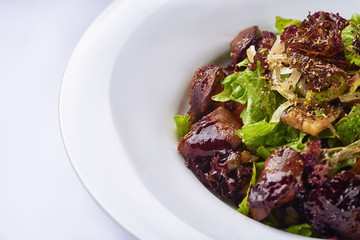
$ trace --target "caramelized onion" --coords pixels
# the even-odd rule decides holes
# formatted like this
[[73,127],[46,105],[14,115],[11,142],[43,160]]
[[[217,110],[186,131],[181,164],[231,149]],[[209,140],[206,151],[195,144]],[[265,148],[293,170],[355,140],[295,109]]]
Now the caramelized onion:
[[279,122],[280,120],[280,118],[283,112],[289,107],[293,105],[294,105],[294,101],[289,101],[282,103],[275,111],[273,114],[271,119],[270,122]]
[[282,96],[289,100],[294,100],[297,96],[293,93],[296,88],[295,87],[297,83],[301,77],[301,73],[295,69],[292,69],[292,72],[288,78],[286,78],[282,83],[280,79],[280,72],[274,71],[274,72],[273,76],[276,78],[271,89],[274,90],[278,91]]
[[253,45],[252,45],[246,50],[247,58],[248,58],[250,62],[254,62],[254,58],[256,54],[255,46]]
[[306,84],[305,79],[300,79],[297,85],[297,89],[300,94],[305,97],[307,95],[308,87]]
[[349,102],[357,100],[360,100],[360,92],[352,92],[354,93],[349,93],[339,96],[339,100],[342,102]]

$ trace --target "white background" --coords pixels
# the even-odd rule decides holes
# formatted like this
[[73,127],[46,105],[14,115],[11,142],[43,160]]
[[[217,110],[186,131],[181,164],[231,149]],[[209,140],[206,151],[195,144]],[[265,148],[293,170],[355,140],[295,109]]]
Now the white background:
[[0,240],[22,239],[51,240],[99,239],[103,240],[122,239],[134,239],[109,218],[94,201],[80,182],[68,159],[62,142],[58,118],[58,99],[62,77],[69,59],[78,41],[95,18],[113,1],[107,0],[0,0],[0,7],[0,124]]

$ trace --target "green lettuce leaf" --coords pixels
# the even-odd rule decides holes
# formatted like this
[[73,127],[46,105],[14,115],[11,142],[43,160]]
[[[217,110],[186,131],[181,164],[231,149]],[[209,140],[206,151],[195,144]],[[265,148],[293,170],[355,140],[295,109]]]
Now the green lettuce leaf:
[[349,21],[355,23],[353,24],[359,25],[360,23],[360,14],[354,13],[356,14],[353,14],[349,20]]
[[190,117],[190,116],[186,114],[184,115],[178,115],[174,116],[175,124],[176,122],[176,127],[177,135],[179,139],[186,135],[189,132],[191,125],[190,121],[189,123]]
[[265,159],[277,148],[286,145],[295,149],[296,150],[304,150],[307,144],[303,142],[307,134],[300,131],[292,127],[281,122],[269,122],[261,121],[254,124],[248,125],[237,131],[238,136],[240,137],[248,148],[250,150],[254,151],[259,156]]
[[360,72],[357,72],[353,77],[348,80],[350,86],[349,93],[354,93],[360,85]]
[[357,140],[352,143],[348,145],[329,148],[325,149],[323,153],[323,161],[326,161],[326,165],[336,171],[340,171],[342,168],[352,166],[356,163],[356,159],[360,158],[360,140]]
[[315,230],[314,229],[311,225],[307,223],[303,223],[303,224],[296,225],[292,225],[285,229],[283,230],[285,231],[296,234],[308,237],[315,236],[316,236]]
[[249,207],[247,206],[248,198],[249,193],[251,188],[256,184],[256,182],[260,175],[262,169],[264,165],[264,162],[256,162],[258,163],[253,162],[253,167],[252,176],[249,185],[246,195],[242,201],[239,205],[237,211],[247,216],[249,215]]
[[336,168],[332,171],[332,175],[335,175],[342,170],[344,170],[346,168],[351,168],[357,161],[357,159],[355,158],[350,158],[348,159],[347,159],[338,163],[335,167]]
[[264,120],[269,120],[276,109],[285,99],[275,91],[271,91],[263,75],[263,70],[259,61],[257,64],[257,69],[253,71],[248,68],[241,72],[236,72],[226,77],[223,81],[224,91],[211,98],[215,101],[225,102],[231,100],[238,102],[244,105],[247,104],[246,108],[242,112],[240,116],[245,126]]
[[327,102],[337,98],[341,95],[348,89],[348,85],[345,79],[343,79],[341,83],[337,86],[332,86],[329,88],[320,92],[316,92],[309,90],[308,90],[306,95],[305,104],[319,103],[322,102],[326,101]]
[[275,26],[280,33],[282,33],[286,27],[293,25],[299,26],[301,23],[301,21],[296,19],[291,19],[283,18],[279,16],[276,16],[275,22]]
[[301,218],[297,212],[291,207],[287,207],[289,208],[281,208],[273,209],[266,219],[265,218],[262,222],[267,225],[273,227],[281,229],[281,230],[300,235],[310,237],[316,237],[317,235],[315,230],[311,225],[307,223],[303,223],[299,222]]
[[336,125],[335,126],[336,130],[338,134],[338,137],[344,145],[347,145],[359,139],[360,137],[360,104],[356,104],[356,105],[352,107],[352,109],[348,115],[340,119]]
[[244,60],[236,64],[237,67],[241,68],[242,67],[246,67],[249,62],[248,58],[245,58]]
[[248,188],[246,196],[244,197],[242,201],[239,205],[237,211],[242,214],[246,216],[249,216],[249,207],[247,205],[248,200],[248,196],[250,188]]
[[360,38],[359,25],[349,24],[348,26],[343,29],[341,35],[342,39],[344,42],[344,51],[346,59],[347,59],[353,64],[360,66],[360,50],[358,46],[359,46],[360,42]]

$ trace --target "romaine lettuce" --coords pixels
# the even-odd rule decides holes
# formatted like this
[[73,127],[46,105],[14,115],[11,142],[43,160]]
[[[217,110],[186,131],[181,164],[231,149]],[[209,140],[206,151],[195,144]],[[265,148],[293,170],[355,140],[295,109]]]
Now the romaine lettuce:
[[342,142],[345,145],[351,144],[353,142],[359,139],[360,135],[360,104],[358,104],[354,106],[353,105],[352,109],[348,115],[340,119],[338,122],[335,126],[338,136],[338,137]]
[[346,168],[351,168],[357,161],[357,159],[355,158],[350,158],[343,161],[339,162],[338,162],[334,169],[333,168],[332,175],[335,175],[342,170],[344,170]]
[[184,115],[178,115],[174,116],[175,124],[176,122],[176,127],[177,135],[179,139],[186,135],[189,132],[191,125],[190,121],[189,123],[190,117],[190,116],[186,114]]
[[263,70],[259,61],[257,64],[257,69],[253,71],[248,68],[241,72],[236,72],[226,77],[222,83],[224,87],[224,91],[211,98],[215,101],[225,102],[231,100],[238,102],[244,105],[247,104],[246,108],[242,112],[240,116],[245,126],[264,120],[269,120],[276,109],[285,99],[275,91],[271,91],[263,75]]
[[276,16],[275,22],[275,26],[280,33],[282,33],[286,27],[293,25],[299,26],[301,23],[301,21],[296,19],[291,19],[283,18],[279,16]]
[[305,105],[306,104],[318,103],[323,102],[328,102],[339,97],[342,94],[348,89],[348,85],[344,79],[338,86],[332,86],[329,88],[320,92],[316,92],[309,90],[306,95]]
[[359,25],[360,23],[360,14],[354,13],[356,14],[353,14],[349,20],[349,21],[355,23],[353,24]]
[[249,215],[249,208],[247,205],[249,192],[252,187],[256,184],[256,182],[260,175],[262,169],[264,165],[264,162],[253,162],[252,175],[247,192],[245,197],[239,205],[237,211],[247,216]]
[[303,142],[307,134],[300,131],[292,127],[281,122],[269,122],[261,121],[254,124],[248,125],[237,131],[238,136],[241,138],[249,150],[255,151],[257,155],[261,157],[266,159],[276,148],[286,145],[295,149],[296,150],[304,150],[307,144]]
[[342,39],[344,42],[344,51],[346,59],[350,60],[351,63],[360,66],[360,38],[359,25],[351,24],[350,24],[342,30],[341,35]]
[[304,236],[309,237],[314,236],[312,237],[316,236],[314,228],[309,224],[308,223],[305,223],[297,225],[292,225],[285,229],[284,230],[288,232]]

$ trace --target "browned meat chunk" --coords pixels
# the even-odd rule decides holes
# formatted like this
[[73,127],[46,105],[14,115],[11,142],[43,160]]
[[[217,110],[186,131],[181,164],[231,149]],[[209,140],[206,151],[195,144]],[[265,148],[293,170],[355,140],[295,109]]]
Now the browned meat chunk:
[[360,158],[357,158],[357,159],[356,163],[352,166],[351,171],[352,171],[357,174],[360,174]]
[[240,117],[240,115],[245,108],[246,106],[246,104],[244,105],[234,101],[230,100],[230,101],[225,102],[221,105],[223,106],[231,112],[236,120],[237,121],[242,125],[243,125],[242,120]]
[[202,157],[211,156],[224,153],[229,150],[235,149],[239,147],[241,143],[241,139],[237,136],[236,131],[241,128],[240,124],[236,121],[231,113],[223,107],[218,107],[217,109],[204,117],[193,125],[188,134],[187,134],[179,141],[178,149],[182,155],[186,158],[190,156]]
[[252,162],[256,158],[246,151],[243,152],[237,151],[241,143],[241,139],[236,134],[236,130],[240,129],[240,125],[229,111],[223,107],[218,107],[217,109],[202,118],[191,127],[190,132],[181,139],[178,148],[179,152],[183,155],[186,161],[185,164],[208,189],[219,198],[230,203],[238,204],[244,196],[251,177],[252,167]]
[[231,41],[230,45],[232,54],[231,57],[233,61],[235,64],[245,59],[246,57],[246,51],[251,45],[255,45],[256,41],[259,37],[261,33],[258,27],[259,26],[254,26],[245,29],[239,32],[239,34]]
[[271,49],[271,48],[276,40],[276,35],[274,33],[267,31],[262,31],[259,37],[257,44],[256,43],[257,48],[262,48]]
[[289,202],[293,200],[298,192],[303,188],[303,182],[301,177],[304,169],[304,162],[300,154],[300,153],[287,146],[276,149],[266,160],[258,182],[250,191],[248,201],[251,213],[255,220],[260,221],[268,216],[273,208],[278,208],[281,204]]
[[357,175],[349,171],[344,171],[325,181],[320,185],[311,191],[305,204],[305,212],[309,222],[318,232],[322,237],[327,238],[336,236],[340,239],[360,239],[360,175]]
[[332,106],[328,104],[322,108],[324,110],[320,114],[316,114],[313,110],[307,108],[307,106],[302,105],[298,105],[293,107],[283,113],[280,119],[282,122],[293,127],[311,135],[314,136],[318,135],[319,133],[327,128],[332,127],[331,123],[335,121],[340,115],[342,111],[343,111],[341,107],[336,106]]
[[190,121],[193,123],[199,120],[203,116],[207,114],[216,108],[216,103],[210,98],[214,95],[222,91],[222,87],[221,82],[225,77],[221,67],[218,67],[214,64],[210,64],[198,69],[195,73],[192,80],[192,84],[190,94],[190,108],[188,114],[191,116]]

